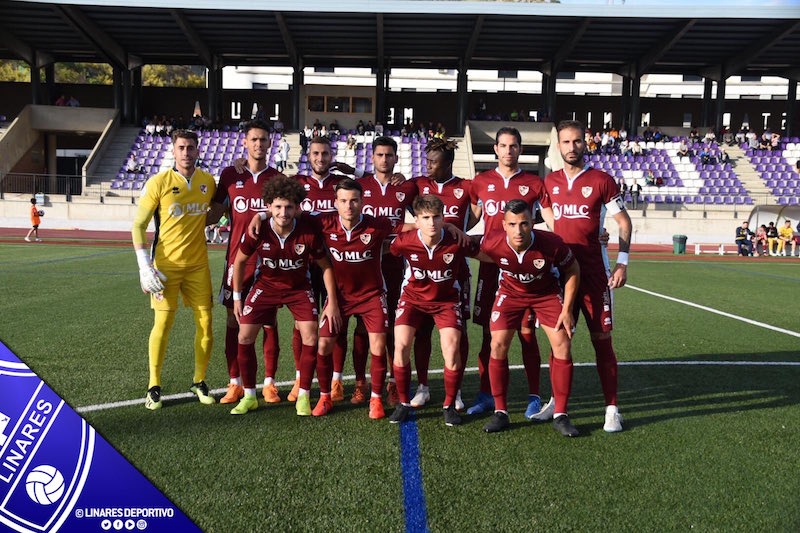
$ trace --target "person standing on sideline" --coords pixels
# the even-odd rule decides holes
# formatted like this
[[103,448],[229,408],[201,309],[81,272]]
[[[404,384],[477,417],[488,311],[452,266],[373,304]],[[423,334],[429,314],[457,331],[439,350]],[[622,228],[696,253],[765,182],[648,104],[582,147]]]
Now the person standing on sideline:
[[638,181],[635,181],[633,185],[630,187],[631,199],[631,204],[633,209],[638,209],[640,195],[642,190],[642,188]]
[[[151,296],[151,307],[154,311],[154,324],[149,337],[149,382],[144,406],[152,411],[162,407],[160,377],[167,346],[168,336],[174,322],[180,293],[185,306],[192,307],[196,331],[194,342],[195,370],[190,390],[197,395],[201,403],[209,405],[215,403],[204,380],[213,344],[212,325],[212,309],[213,305],[210,272],[204,232],[207,211],[217,188],[213,175],[194,167],[198,154],[198,138],[196,133],[185,130],[175,130],[172,137],[175,166],[151,177],[142,189],[140,203],[133,222],[132,239],[139,267],[141,289]],[[152,248],[148,250],[146,232],[149,222],[155,217],[155,236]]]
[[41,242],[41,238],[39,238],[38,229],[41,221],[40,217],[44,215],[43,211],[38,209],[36,202],[36,197],[30,199],[31,204],[31,208],[30,212],[31,222],[32,228],[28,232],[24,240],[27,242],[31,242],[31,235],[33,235],[36,242]]

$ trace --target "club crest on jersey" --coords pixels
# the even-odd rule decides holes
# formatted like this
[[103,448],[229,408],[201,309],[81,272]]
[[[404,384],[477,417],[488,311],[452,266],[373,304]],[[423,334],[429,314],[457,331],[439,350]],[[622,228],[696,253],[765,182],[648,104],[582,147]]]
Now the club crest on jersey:
[[310,191],[311,187],[310,188],[310,184],[307,184],[307,183],[303,185],[305,190],[308,191]]
[[244,188],[244,183],[242,182],[244,181],[238,180],[235,185],[235,188],[238,189]]
[[421,194],[425,195],[430,194],[430,190],[427,186],[423,188],[423,193]]
[[464,191],[462,188],[457,188],[453,190],[453,193],[456,199],[461,199],[463,195]]
[[371,241],[371,234],[361,234],[360,236],[360,240],[361,240],[363,244],[368,245]]
[[589,186],[585,187],[582,187],[581,192],[584,197],[584,198],[588,198],[591,195],[593,188]]
[[252,312],[252,307],[248,305],[245,305],[243,309],[243,315],[247,315]]
[[305,245],[303,244],[295,244],[294,249],[294,250],[297,255],[301,255],[304,251],[305,249]]
[[493,311],[491,315],[491,320],[492,322],[496,322],[499,318],[500,316],[500,312],[498,311]]
[[529,191],[529,187],[528,186],[520,185],[518,188],[519,191],[521,195],[525,196]]
[[450,264],[453,260],[454,258],[454,254],[452,253],[446,253],[444,254],[443,255],[443,259],[446,264]]
[[401,192],[396,192],[396,197],[399,202],[402,202],[405,198],[405,193]]
[[533,266],[538,269],[542,269],[545,264],[545,260],[540,258],[539,258],[533,260]]
[[200,190],[202,194],[207,194],[207,185],[203,184],[200,186]]

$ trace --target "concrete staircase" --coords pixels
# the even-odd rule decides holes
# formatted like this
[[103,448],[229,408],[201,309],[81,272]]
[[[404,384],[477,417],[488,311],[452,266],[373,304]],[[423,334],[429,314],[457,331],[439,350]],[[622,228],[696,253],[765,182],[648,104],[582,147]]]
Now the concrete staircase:
[[100,194],[101,188],[101,184],[105,184],[102,190],[107,190],[111,181],[115,178],[121,167],[126,162],[128,153],[141,128],[130,126],[120,127],[101,159],[96,171],[92,175],[87,177],[87,185],[84,191],[84,195],[90,194],[91,195]]
[[[765,185],[759,174],[750,162],[744,151],[738,146],[731,146],[725,148],[735,165],[735,171],[740,180],[750,195],[755,199],[759,197],[771,197],[772,193]],[[772,197],[768,203],[775,203]]]
[[453,166],[453,174],[458,177],[466,179],[471,179],[473,178],[470,161],[472,157],[472,150],[463,137],[454,138],[454,140],[458,142],[458,149],[455,150],[455,156]]

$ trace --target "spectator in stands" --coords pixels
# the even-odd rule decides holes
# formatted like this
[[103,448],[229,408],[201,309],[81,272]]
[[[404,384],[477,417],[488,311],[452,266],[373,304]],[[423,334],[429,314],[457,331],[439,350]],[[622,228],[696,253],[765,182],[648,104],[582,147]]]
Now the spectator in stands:
[[733,146],[735,144],[734,137],[732,133],[729,128],[724,128],[723,130],[722,139],[723,143],[729,146]]
[[420,122],[417,129],[417,137],[421,140],[426,140],[427,138],[427,129],[424,124],[423,122]]
[[325,125],[322,125],[320,131],[319,130],[319,135],[323,137],[327,137],[328,135],[328,131]]
[[518,111],[515,108],[510,114],[510,120],[515,122],[520,120],[519,119],[520,115]]
[[630,189],[631,197],[631,204],[633,209],[638,209],[639,200],[642,189],[641,185],[639,184],[638,180],[635,180]]
[[716,141],[716,136],[713,130],[714,129],[709,129],[705,135],[703,139],[703,143],[710,144]]
[[699,132],[698,131],[696,127],[692,127],[692,128],[689,134],[689,138],[690,138],[692,142],[697,142],[700,138]]
[[70,96],[68,100],[66,105],[70,107],[80,107],[80,103],[74,96]]
[[720,163],[725,164],[730,164],[731,160],[730,156],[727,152],[725,145],[721,145],[720,148],[720,152],[719,159]]
[[587,135],[588,138],[587,143],[587,148],[589,155],[594,155],[598,153],[598,148],[593,136]]
[[619,133],[619,137],[622,141],[623,140],[627,139],[628,133],[624,125],[620,128]]
[[783,226],[778,231],[778,236],[776,254],[774,255],[781,255],[785,257],[788,246],[791,244],[792,248],[789,256],[794,256],[796,248],[794,237],[794,232],[791,226],[791,220],[786,220]]
[[446,130],[442,123],[438,121],[436,128],[436,134],[435,136],[442,139],[446,139]]
[[752,240],[755,235],[749,228],[749,224],[747,221],[743,221],[740,227],[736,227],[735,237],[735,241],[738,247],[738,256],[749,256],[753,255],[753,244]]
[[711,161],[711,155],[707,144],[703,144],[698,155],[703,165],[709,164]]
[[747,141],[748,128],[743,124],[742,126],[735,136],[736,141],[739,145]]
[[628,186],[624,178],[619,178],[618,181],[618,186],[620,190],[621,196],[624,202],[624,200],[628,191]]
[[155,129],[155,133],[157,136],[164,137],[166,134],[166,127],[163,120],[159,119],[156,124]]
[[307,153],[309,140],[311,137],[312,131],[310,127],[306,124],[304,128],[300,131],[299,135],[299,139],[301,150],[301,155],[305,155]]
[[275,133],[280,133],[282,134],[285,128],[285,126],[280,117],[277,117],[273,124],[273,129]]
[[131,172],[139,173],[143,172],[142,168],[135,155],[132,152],[126,164],[126,171]]
[[630,142],[631,153],[634,157],[638,155],[639,156],[643,155],[643,151],[642,146],[639,142],[635,141]]
[[365,131],[370,132],[374,132],[375,130],[375,126],[371,120],[369,120],[365,127]]
[[770,150],[773,151],[780,151],[780,140],[781,136],[777,133],[773,133],[771,136],[770,143]]
[[356,127],[356,130],[359,135],[363,135],[365,133],[366,129],[365,130],[365,125],[363,122],[363,120],[359,120]]
[[173,123],[174,129],[186,129],[186,124],[185,119],[183,115],[179,115],[176,121]]
[[758,137],[755,132],[751,131],[750,131],[746,134],[746,138],[748,142],[748,146],[750,149],[754,149],[758,148],[759,144]]
[[667,137],[661,132],[660,128],[656,128],[653,135],[653,139],[655,142],[659,142],[665,139]]
[[622,139],[620,142],[619,150],[620,148],[620,153],[622,156],[627,158],[628,155],[631,155],[631,147],[630,142],[626,139]]
[[757,257],[761,255],[767,256],[767,248],[768,244],[767,237],[767,226],[762,224],[757,230],[755,234],[754,243],[754,255]]
[[771,150],[771,141],[764,133],[760,139],[758,146],[759,150]]
[[771,257],[777,255],[774,250],[774,246],[775,246],[778,239],[778,231],[775,226],[774,222],[770,222],[767,228],[768,253]]
[[338,134],[341,129],[338,123],[338,120],[334,119],[330,124],[328,130],[332,133],[336,133]]
[[289,158],[290,147],[288,142],[285,136],[282,136],[280,141],[276,155],[276,169],[280,172],[284,172],[287,166]]
[[691,153],[687,142],[685,138],[681,138],[680,144],[677,153],[678,156],[683,157],[691,157]]
[[56,100],[54,105],[59,106],[67,106],[67,97],[63,94]]
[[145,127],[145,130],[148,135],[153,136],[155,136],[158,119],[156,115],[154,115],[150,120]]
[[263,121],[267,119],[266,118],[262,105],[257,103],[256,105],[257,109],[254,119]]
[[374,129],[376,137],[384,136],[384,127],[382,123],[381,122],[377,122]]
[[348,134],[347,137],[347,142],[346,146],[347,150],[355,150],[356,146],[356,139],[352,134]]

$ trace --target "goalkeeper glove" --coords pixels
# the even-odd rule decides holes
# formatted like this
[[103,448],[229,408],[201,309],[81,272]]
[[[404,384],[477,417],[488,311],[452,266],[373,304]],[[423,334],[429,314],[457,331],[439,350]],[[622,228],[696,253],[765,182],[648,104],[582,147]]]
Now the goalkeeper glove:
[[164,290],[164,286],[162,282],[167,280],[167,277],[160,272],[155,268],[150,260],[147,250],[143,249],[137,249],[136,254],[139,267],[140,281],[141,287],[144,292],[153,294],[158,293]]

